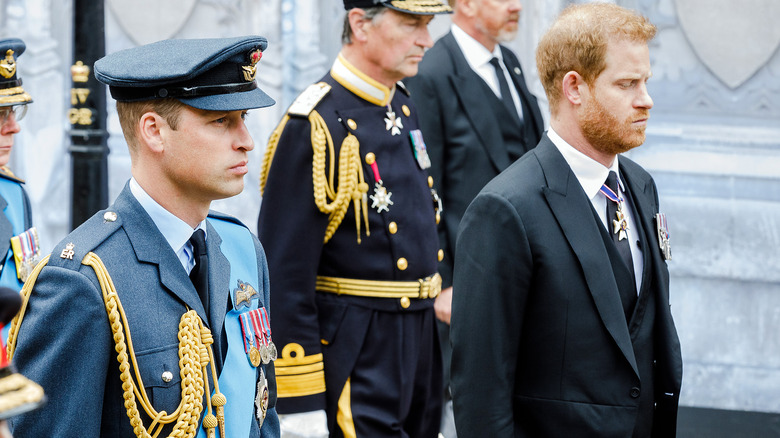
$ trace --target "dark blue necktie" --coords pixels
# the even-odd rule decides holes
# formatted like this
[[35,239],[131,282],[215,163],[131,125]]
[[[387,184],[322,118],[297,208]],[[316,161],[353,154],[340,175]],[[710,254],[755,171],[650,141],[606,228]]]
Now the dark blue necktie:
[[205,233],[202,229],[198,229],[193,234],[189,241],[193,248],[193,256],[195,261],[195,265],[190,273],[190,278],[201,299],[203,305],[207,312],[209,308],[208,277],[208,260],[205,241]]

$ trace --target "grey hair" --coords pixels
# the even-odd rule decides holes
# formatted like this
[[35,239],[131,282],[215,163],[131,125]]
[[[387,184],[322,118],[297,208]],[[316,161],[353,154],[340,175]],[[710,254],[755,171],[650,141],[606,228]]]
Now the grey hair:
[[[345,15],[342,36],[341,40],[343,45],[347,45],[352,43],[352,34],[353,32],[349,21],[349,17],[348,13]],[[377,7],[363,8],[365,12],[364,18],[368,20],[373,20],[387,10],[387,8],[382,6]]]

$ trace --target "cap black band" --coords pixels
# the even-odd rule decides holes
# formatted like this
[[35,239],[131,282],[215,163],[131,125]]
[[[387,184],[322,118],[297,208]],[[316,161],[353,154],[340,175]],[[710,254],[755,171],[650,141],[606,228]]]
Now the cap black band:
[[161,98],[189,98],[251,91],[258,88],[256,81],[228,84],[208,85],[185,87],[170,87],[148,88],[126,87],[110,87],[110,91],[113,98],[118,101],[134,101],[149,100]]
[[0,83],[0,89],[5,89],[17,87],[22,85],[22,80],[23,79],[19,78],[17,80]]

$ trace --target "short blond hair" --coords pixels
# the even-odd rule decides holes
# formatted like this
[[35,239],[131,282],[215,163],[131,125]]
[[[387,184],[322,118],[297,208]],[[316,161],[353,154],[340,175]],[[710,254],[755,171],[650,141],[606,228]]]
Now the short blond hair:
[[154,112],[164,118],[173,131],[177,129],[182,109],[187,105],[173,98],[164,98],[166,99],[151,100],[132,102],[117,101],[116,107],[121,127],[130,152],[134,152],[137,148],[138,142],[138,122],[143,114],[150,112]]
[[590,86],[606,67],[606,56],[608,41],[613,40],[624,40],[647,43],[655,36],[657,29],[648,19],[631,10],[610,3],[588,3],[570,6],[564,9],[548,31],[542,36],[536,51],[536,59],[539,76],[550,104],[551,111],[555,114],[558,103],[562,97],[562,81],[567,72],[574,71],[580,74]]

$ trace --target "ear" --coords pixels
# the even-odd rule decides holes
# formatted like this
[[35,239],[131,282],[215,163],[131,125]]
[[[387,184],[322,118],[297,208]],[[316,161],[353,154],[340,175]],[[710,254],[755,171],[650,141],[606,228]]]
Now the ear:
[[562,82],[562,89],[564,97],[573,105],[579,105],[582,103],[583,93],[589,93],[589,88],[580,74],[574,71],[570,71],[564,75]]
[[348,13],[348,19],[353,33],[352,37],[354,41],[365,42],[367,39],[366,26],[370,24],[370,20],[365,20],[365,11],[360,8],[353,8]]
[[474,17],[476,14],[477,6],[474,1],[470,0],[457,0],[457,5],[456,7],[458,11],[463,13],[466,17]]
[[159,153],[164,150],[164,130],[170,129],[165,119],[158,114],[150,111],[143,114],[140,118],[138,123],[139,135],[141,142],[141,147],[145,147],[153,152]]

